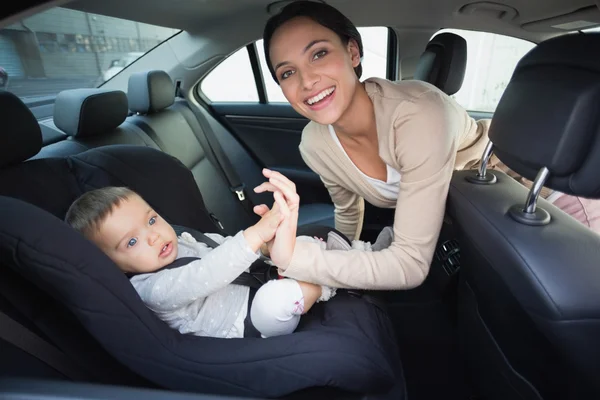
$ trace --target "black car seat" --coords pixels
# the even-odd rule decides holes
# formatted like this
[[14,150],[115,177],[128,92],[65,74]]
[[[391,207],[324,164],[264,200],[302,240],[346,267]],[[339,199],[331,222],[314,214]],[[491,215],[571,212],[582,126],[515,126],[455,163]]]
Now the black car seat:
[[[192,173],[177,159],[158,150],[142,146],[119,145],[96,148],[73,156],[25,161],[38,151],[41,145],[40,131],[34,117],[20,100],[10,93],[0,93],[0,111],[12,109],[9,129],[0,133],[0,274],[10,273],[32,283],[75,318],[97,343],[129,374],[162,388],[185,391],[253,397],[282,397],[304,393],[307,397],[363,399],[405,399],[405,386],[394,333],[386,313],[375,304],[342,291],[330,301],[318,304],[305,316],[295,334],[266,339],[220,339],[183,335],[169,327],[146,308],[127,279],[103,253],[62,221],[71,202],[85,191],[109,185],[129,186],[140,194],[171,223],[205,231],[215,231],[215,225],[206,211]],[[94,360],[85,360],[85,353],[78,357],[93,370]],[[52,313],[46,310],[46,319],[52,319]],[[11,140],[17,133],[20,140]],[[32,303],[31,308],[44,306]]]
[[[520,61],[496,110],[489,133],[491,141],[479,172],[463,171],[454,174],[449,192],[448,211],[459,233],[462,263],[459,286],[459,323],[461,342],[469,361],[474,381],[487,399],[600,399],[600,236],[538,196],[542,185],[565,193],[592,198],[600,198],[600,60],[596,55],[600,48],[600,34],[562,36],[541,43]],[[484,169],[491,151],[512,170],[535,182],[531,191],[503,173]]]
[[463,83],[466,69],[467,59],[467,45],[465,39],[458,35],[453,33],[445,32],[433,37],[427,45],[418,62],[412,79],[421,80],[430,83],[437,87],[448,95],[452,95],[459,91]]

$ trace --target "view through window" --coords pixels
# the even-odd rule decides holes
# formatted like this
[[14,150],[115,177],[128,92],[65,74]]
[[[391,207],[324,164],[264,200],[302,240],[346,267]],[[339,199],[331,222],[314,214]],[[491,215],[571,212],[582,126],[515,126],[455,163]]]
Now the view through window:
[[179,32],[178,30],[63,8],[54,8],[32,16],[0,30],[0,89],[5,89],[17,95],[27,103],[53,97],[61,91],[68,89],[97,87],[148,51],[166,39]]

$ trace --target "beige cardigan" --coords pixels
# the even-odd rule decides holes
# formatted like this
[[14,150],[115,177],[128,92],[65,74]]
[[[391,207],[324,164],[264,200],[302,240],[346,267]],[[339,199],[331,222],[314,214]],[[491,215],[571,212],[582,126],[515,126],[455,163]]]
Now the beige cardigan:
[[320,176],[328,190],[335,206],[335,227],[351,238],[357,238],[362,229],[364,206],[363,198],[377,207],[396,208],[394,223],[394,240],[389,248],[378,252],[321,250],[317,243],[297,242],[289,267],[279,272],[284,276],[338,288],[389,289],[408,289],[420,285],[427,275],[441,227],[449,184],[453,170],[471,167],[479,161],[487,141],[488,120],[476,122],[453,100],[434,86],[420,81],[406,81],[395,83],[382,79],[372,78],[365,81],[365,88],[374,105],[379,145],[379,153],[384,162],[400,172],[401,179],[397,201],[386,199],[365,180],[331,137],[327,127],[311,121],[303,131],[300,152],[307,165]]

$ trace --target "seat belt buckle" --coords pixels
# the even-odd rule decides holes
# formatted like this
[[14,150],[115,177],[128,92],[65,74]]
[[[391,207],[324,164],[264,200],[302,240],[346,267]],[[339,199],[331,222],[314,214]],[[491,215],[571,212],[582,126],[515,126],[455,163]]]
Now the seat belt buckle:
[[230,188],[232,192],[234,192],[237,196],[239,200],[239,201],[243,201],[247,198],[245,198],[244,188],[245,190],[245,185],[243,184],[239,186],[234,188]]

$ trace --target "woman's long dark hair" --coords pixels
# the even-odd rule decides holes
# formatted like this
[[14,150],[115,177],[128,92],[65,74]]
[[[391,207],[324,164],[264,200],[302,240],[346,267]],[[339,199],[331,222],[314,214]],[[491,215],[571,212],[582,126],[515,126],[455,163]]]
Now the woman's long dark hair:
[[[343,44],[346,46],[351,39],[355,40],[358,46],[359,54],[362,60],[363,54],[363,46],[361,37],[355,25],[344,15],[339,11],[333,7],[324,3],[312,1],[294,1],[282,9],[280,13],[270,18],[265,27],[263,36],[265,56],[269,70],[275,82],[279,83],[271,62],[269,53],[271,40],[273,35],[277,29],[290,20],[297,17],[306,17],[331,30],[339,36]],[[362,74],[362,67],[360,63],[354,70],[359,79]]]

